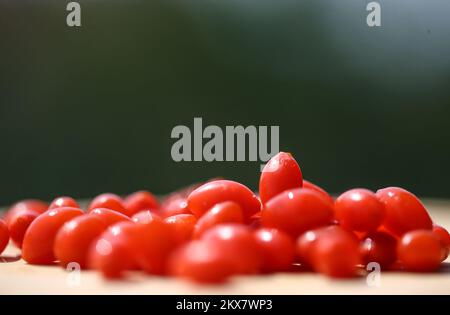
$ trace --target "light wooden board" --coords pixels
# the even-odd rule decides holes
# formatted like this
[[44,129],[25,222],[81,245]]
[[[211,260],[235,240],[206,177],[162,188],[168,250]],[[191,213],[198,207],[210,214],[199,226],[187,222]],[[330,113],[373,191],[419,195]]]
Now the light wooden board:
[[[266,294],[450,294],[450,259],[442,265],[440,272],[424,274],[382,271],[380,277],[380,287],[368,285],[366,277],[350,280],[332,280],[317,274],[306,272],[273,274],[275,275],[235,277],[229,283],[220,285],[195,285],[182,280],[149,276],[136,272],[131,274],[127,280],[115,281],[107,281],[101,278],[97,273],[90,271],[85,271],[78,273],[69,272],[59,267],[53,266],[36,266],[28,265],[22,260],[0,263],[0,294],[176,294],[247,294],[251,295]],[[434,221],[450,229],[450,201],[428,200],[426,204]],[[17,250],[10,246],[2,256],[4,261],[21,253]]]

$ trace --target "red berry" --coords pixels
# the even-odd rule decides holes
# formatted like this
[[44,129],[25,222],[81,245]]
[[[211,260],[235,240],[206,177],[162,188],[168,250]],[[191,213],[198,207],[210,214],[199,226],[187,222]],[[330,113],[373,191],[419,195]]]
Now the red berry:
[[401,236],[409,231],[420,229],[432,230],[432,221],[426,209],[417,197],[411,193],[401,188],[394,187],[390,187],[378,190],[376,194],[377,196],[385,206],[386,212],[383,224],[386,229],[397,236]]
[[11,240],[13,241],[14,245],[20,248],[22,247],[23,239],[27,229],[30,225],[40,214],[38,212],[24,208],[25,209],[17,210],[10,214],[8,221],[8,226],[10,233]]
[[216,246],[220,248],[225,253],[233,267],[233,273],[242,274],[251,274],[256,273],[260,270],[261,264],[261,254],[251,229],[244,225],[238,224],[221,224],[216,226],[215,226],[205,232],[202,237],[202,240],[207,240],[215,242]]
[[162,220],[160,216],[157,214],[150,210],[143,210],[133,215],[131,219],[132,219],[133,222],[146,224],[154,220],[158,220],[160,221]]
[[198,221],[195,227],[194,232],[194,238],[198,238],[207,230],[216,225],[224,223],[243,223],[243,215],[241,207],[237,203],[230,201],[225,201],[227,202],[218,203],[204,214]]
[[52,209],[45,212],[35,219],[28,228],[23,239],[22,250],[22,258],[30,264],[49,264],[55,262],[55,257],[53,252],[53,248],[55,237],[58,231],[63,224],[77,216],[83,215],[83,211],[77,208],[65,207]]
[[85,268],[87,264],[87,256],[88,250],[93,240],[99,236],[108,226],[108,224],[98,216],[86,214],[74,218],[63,225],[59,230],[55,238],[53,250],[56,258],[63,267],[65,267],[70,263],[74,262],[79,264],[81,268]]
[[188,205],[186,198],[182,197],[178,197],[176,198],[172,198],[168,201],[163,204],[160,209],[160,213],[163,218],[168,217],[179,214],[191,214],[193,213],[189,210]]
[[365,232],[375,231],[383,221],[385,213],[384,205],[383,205],[372,191],[365,189],[353,189],[344,193],[337,198],[335,202],[335,217],[341,226],[352,231]]
[[175,276],[185,278],[195,282],[206,283],[216,283],[225,281],[227,277],[233,274],[233,267],[232,262],[224,251],[213,241],[201,240],[199,241],[193,241],[188,243],[175,251],[170,257],[168,264],[169,273]]
[[382,268],[387,268],[391,266],[396,260],[397,256],[396,252],[397,244],[397,240],[392,236],[386,233],[380,232],[373,232],[365,236],[361,243],[361,249],[363,264],[366,265],[371,262],[375,262],[379,264]]
[[302,263],[313,268],[316,271],[324,274],[330,277],[340,278],[356,276],[357,271],[357,267],[361,262],[361,256],[359,250],[359,244],[358,240],[354,234],[338,226],[329,226],[304,233],[297,241],[297,255]]
[[437,236],[438,237],[440,241],[442,246],[442,250],[441,261],[443,261],[448,257],[450,249],[450,236],[447,230],[443,227],[439,225],[435,224],[433,224],[433,231],[432,229],[433,234]]
[[270,159],[262,171],[259,184],[259,194],[263,205],[272,198],[286,190],[290,189],[301,188],[303,184],[302,174],[299,166],[290,153],[280,152]]
[[146,210],[154,210],[159,208],[159,204],[155,196],[151,193],[147,191],[139,191],[129,195],[124,199],[123,204],[127,211],[127,216],[131,216],[141,211]]
[[256,242],[259,248],[259,250],[262,256],[262,271],[267,272],[284,271],[289,270],[294,261],[295,251],[295,247],[294,242],[289,235],[281,231],[274,229],[258,229],[255,233]]
[[200,217],[215,205],[225,201],[231,201],[235,202],[241,206],[243,213],[245,219],[249,219],[251,216],[260,211],[261,204],[257,196],[248,188],[240,183],[228,180],[216,180],[205,184],[194,190],[187,198],[188,207],[192,213],[198,217]]
[[334,200],[333,199],[325,190],[313,183],[304,179],[303,180],[303,188],[306,188],[314,190],[321,194],[327,199],[328,199],[330,203],[334,204]]
[[54,200],[53,200],[48,209],[52,209],[62,207],[69,207],[80,208],[80,207],[76,201],[72,198],[71,197],[63,196],[64,197],[59,197]]
[[5,222],[1,219],[0,220],[0,254],[2,253],[8,244],[9,240],[9,231]]
[[439,239],[432,231],[426,230],[416,230],[404,234],[400,240],[397,247],[397,252],[398,258],[407,271],[411,271],[426,272],[433,271],[439,268],[441,260],[442,251],[442,246]]
[[289,234],[295,238],[306,231],[330,224],[333,218],[333,208],[329,201],[316,191],[309,189],[301,188],[284,192],[271,199],[265,206],[262,211],[262,225],[266,227],[279,229]]
[[13,215],[14,213],[23,211],[24,210],[31,210],[36,212],[40,214],[48,210],[48,204],[42,201],[33,199],[27,199],[29,200],[24,200],[16,203],[8,209],[4,218],[5,221],[8,225],[9,221],[9,217]]
[[97,208],[89,212],[90,215],[99,217],[100,218],[107,223],[108,226],[122,221],[130,221],[131,219],[127,216],[122,213],[110,209],[104,208]]
[[91,244],[88,254],[88,264],[90,268],[97,269],[107,278],[117,278],[123,276],[124,271],[135,269],[136,264],[131,245],[133,241],[137,225],[135,223],[127,221],[122,221],[111,226],[106,230],[95,240]]
[[189,241],[192,237],[197,220],[195,216],[191,214],[181,214],[175,215],[164,219],[164,222],[173,229],[173,233],[177,244],[181,244]]
[[97,208],[105,208],[119,212],[128,215],[128,213],[123,204],[123,200],[118,196],[114,194],[109,193],[106,193],[99,195],[93,199],[89,205],[88,210],[89,212]]
[[152,274],[156,274],[160,275],[166,273],[166,264],[169,256],[175,248],[177,244],[176,241],[177,241],[172,228],[165,223],[157,220],[154,220],[146,224],[135,224],[135,226],[132,241],[130,242],[132,254],[138,266],[146,272]]

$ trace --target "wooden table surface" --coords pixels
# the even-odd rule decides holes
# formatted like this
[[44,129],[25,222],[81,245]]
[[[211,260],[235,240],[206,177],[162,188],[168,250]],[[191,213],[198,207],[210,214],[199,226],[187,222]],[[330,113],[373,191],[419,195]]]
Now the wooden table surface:
[[[229,283],[220,285],[200,285],[192,284],[182,280],[149,276],[136,272],[131,274],[127,280],[113,281],[104,280],[94,271],[70,272],[55,266],[32,266],[17,258],[21,253],[10,245],[0,259],[0,294],[203,294],[297,294],[450,294],[450,258],[446,261],[438,272],[425,274],[385,271],[380,271],[379,286],[374,285],[373,277],[362,277],[350,280],[332,280],[320,275],[307,272],[289,273],[284,273],[262,276],[244,276],[232,278]],[[450,202],[438,200],[424,200],[434,221],[448,229],[450,228]]]

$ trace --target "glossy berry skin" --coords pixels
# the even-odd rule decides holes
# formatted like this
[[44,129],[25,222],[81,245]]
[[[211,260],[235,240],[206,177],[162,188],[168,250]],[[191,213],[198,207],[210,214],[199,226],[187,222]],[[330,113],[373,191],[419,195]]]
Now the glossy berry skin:
[[302,263],[307,266],[318,272],[333,278],[343,278],[354,277],[357,272],[357,267],[361,262],[361,255],[359,251],[359,242],[354,234],[338,226],[329,226],[318,229],[309,231],[297,239],[297,255]]
[[289,235],[281,231],[274,229],[259,229],[254,232],[257,245],[262,256],[262,266],[261,268],[263,272],[268,272],[285,271],[290,269],[295,257],[295,243]]
[[34,220],[28,228],[23,239],[22,250],[22,258],[27,262],[31,264],[50,264],[54,262],[55,258],[53,252],[53,248],[55,237],[58,231],[64,223],[74,218],[83,214],[83,211],[77,208],[65,207],[52,209],[42,214]]
[[382,232],[373,232],[365,236],[360,244],[360,248],[362,256],[362,263],[366,265],[371,262],[375,262],[379,264],[383,270],[389,267],[396,261],[397,257],[396,251],[397,249],[397,242],[396,238],[386,233]]
[[179,214],[192,214],[188,207],[187,199],[184,197],[174,197],[164,203],[159,210],[159,213],[163,218],[168,217]]
[[82,269],[87,267],[87,254],[91,244],[109,225],[99,217],[94,215],[86,214],[74,218],[63,225],[59,230],[55,238],[54,245],[54,253],[56,258],[61,266],[66,267],[69,263],[74,262],[78,263]]
[[371,232],[376,230],[380,226],[383,221],[385,214],[384,204],[382,203],[372,191],[365,189],[352,189],[342,194],[336,199],[334,208],[335,210],[335,217],[341,226],[352,231],[365,232]]
[[131,221],[131,219],[127,216],[120,212],[105,208],[97,208],[89,212],[90,215],[95,216],[100,218],[107,223],[108,226],[123,221]]
[[96,269],[100,271],[105,278],[118,278],[122,277],[125,271],[137,268],[131,245],[133,241],[137,226],[135,223],[128,221],[122,221],[111,226],[97,237],[92,243],[88,251],[87,261],[89,268]]
[[79,204],[72,198],[71,197],[63,196],[61,197],[59,197],[52,201],[48,209],[52,209],[62,207],[69,207],[80,208]]
[[215,180],[207,183],[194,190],[187,198],[188,207],[192,213],[199,218],[216,204],[226,201],[233,201],[240,205],[242,209],[244,217],[246,220],[256,213],[260,211],[261,205],[260,201],[256,195],[247,187],[237,182],[228,180]]
[[228,201],[217,204],[209,210],[198,220],[196,225],[194,231],[193,237],[198,239],[207,230],[216,225],[224,223],[243,223],[244,221],[243,215],[241,207],[236,203],[231,201]]
[[361,264],[361,257],[358,243],[350,232],[347,234],[338,232],[340,233],[331,233],[328,235],[325,234],[319,237],[312,253],[312,262],[311,264],[314,270],[330,277],[337,278],[347,278],[356,276],[359,264]]
[[93,199],[89,205],[88,210],[89,212],[97,208],[105,208],[119,212],[128,215],[128,211],[124,207],[122,198],[114,194],[109,193],[105,193],[100,195],[99,195]]
[[40,214],[43,213],[48,210],[48,204],[40,200],[32,199],[26,199],[28,200],[23,200],[16,203],[8,209],[4,218],[5,221],[8,225],[9,221],[9,217],[13,215],[17,212],[21,212],[24,210],[29,210],[34,211]]
[[376,195],[385,206],[386,211],[383,226],[390,232],[398,236],[401,236],[409,231],[420,229],[432,230],[432,221],[426,209],[417,197],[411,193],[401,188],[393,187],[377,190]]
[[347,240],[352,239],[352,242],[357,245],[359,241],[355,235],[348,231],[337,225],[332,225],[324,227],[307,231],[299,236],[296,241],[296,252],[297,260],[303,265],[307,267],[311,268],[313,261],[314,255],[314,251],[316,250],[318,241],[325,238],[335,238]]
[[440,265],[442,252],[442,246],[438,237],[429,230],[416,230],[404,234],[397,245],[397,251],[398,259],[407,271],[422,272],[429,272],[438,269]]
[[228,258],[230,263],[233,267],[233,274],[252,274],[256,273],[260,270],[262,261],[261,262],[262,257],[251,229],[244,225],[238,224],[221,224],[211,228],[204,233],[201,239],[214,242],[216,246],[222,250]]
[[133,234],[133,238],[130,244],[132,253],[138,266],[144,271],[150,274],[162,275],[162,274],[166,273],[166,264],[169,256],[177,245],[177,240],[172,228],[165,223],[157,220],[154,220],[146,224],[135,224],[136,228]]
[[164,219],[164,223],[172,228],[174,236],[178,245],[189,241],[192,237],[197,220],[195,216],[191,214],[178,214]]
[[194,282],[205,283],[218,283],[223,282],[232,274],[234,269],[232,263],[226,255],[227,253],[222,251],[221,247],[216,245],[215,241],[197,240],[188,243],[175,251],[170,257],[168,263],[168,273],[174,276],[184,278]]
[[2,253],[8,244],[9,240],[9,231],[7,226],[4,220],[0,219],[0,254]]
[[133,215],[141,211],[146,210],[153,210],[159,208],[159,204],[155,196],[151,193],[147,191],[139,191],[129,195],[124,199],[123,204],[127,211],[127,215],[131,217]]
[[441,261],[443,261],[448,257],[450,249],[450,236],[447,230],[443,227],[439,225],[433,223],[433,227],[432,231],[435,236],[437,236],[440,241],[442,246],[442,250]]
[[324,190],[324,189],[313,183],[307,180],[303,179],[303,188],[306,188],[311,189],[323,195],[324,197],[324,198],[328,199],[330,203],[334,204],[334,200],[329,193]]
[[23,239],[27,229],[31,224],[40,214],[40,213],[33,210],[25,209],[17,210],[10,214],[8,221],[8,228],[10,232],[10,237],[12,241],[16,247],[20,248],[22,247]]
[[299,166],[290,153],[280,152],[270,159],[263,169],[260,178],[259,187],[259,191],[261,202],[264,205],[272,198],[286,190],[289,190],[302,187],[303,181],[302,173]]
[[162,219],[159,215],[150,210],[144,210],[134,214],[131,218],[131,219],[133,222],[145,224],[150,222],[154,220],[158,220],[161,221]]
[[319,193],[310,189],[301,188],[284,192],[271,199],[265,206],[262,211],[262,224],[264,227],[280,229],[295,238],[306,231],[330,224],[333,218],[333,206]]

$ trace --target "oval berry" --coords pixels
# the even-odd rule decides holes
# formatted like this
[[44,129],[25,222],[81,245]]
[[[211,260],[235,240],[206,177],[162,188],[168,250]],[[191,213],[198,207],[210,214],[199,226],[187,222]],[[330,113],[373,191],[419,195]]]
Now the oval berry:
[[255,236],[257,245],[262,256],[262,271],[267,272],[285,271],[290,269],[291,266],[294,261],[295,253],[295,246],[294,242],[289,235],[279,230],[273,229],[263,229],[265,228],[255,231]]
[[108,224],[98,216],[86,214],[74,218],[63,225],[59,230],[55,238],[54,245],[54,254],[56,258],[63,267],[65,267],[70,263],[77,263],[81,268],[85,268],[87,264],[87,258],[88,250],[92,242],[96,238],[107,228]]
[[124,199],[123,204],[127,211],[127,216],[131,216],[141,211],[146,210],[153,210],[159,208],[159,204],[155,196],[151,193],[147,191],[139,191],[129,195]]
[[377,196],[385,206],[386,211],[385,214],[385,218],[383,222],[384,228],[385,228],[392,233],[400,236],[409,231],[420,229],[432,230],[432,221],[426,209],[417,197],[411,193],[401,188],[393,187],[388,188],[381,189],[376,192]]
[[143,210],[133,215],[131,218],[133,222],[145,224],[150,222],[154,220],[158,220],[160,221],[162,220],[160,216],[152,211],[150,210]]
[[132,248],[132,244],[137,226],[135,223],[128,221],[122,221],[111,226],[93,241],[88,251],[87,261],[89,267],[98,270],[107,278],[117,278],[122,277],[125,271],[135,269],[136,267],[136,263]]
[[437,236],[438,237],[440,241],[442,246],[442,250],[441,261],[443,261],[448,257],[450,249],[450,236],[447,230],[443,227],[439,225],[435,224],[433,224],[433,231],[432,229],[433,234]]
[[216,180],[205,184],[194,190],[187,198],[188,207],[192,213],[198,217],[200,217],[216,204],[226,201],[231,201],[235,202],[241,206],[245,219],[249,219],[251,216],[260,211],[261,204],[257,196],[247,187],[237,182],[228,180]]
[[62,207],[69,207],[80,208],[79,204],[72,198],[71,197],[63,196],[61,197],[59,197],[52,201],[48,209],[52,209]]
[[18,248],[22,248],[23,239],[26,232],[31,223],[41,214],[33,210],[23,209],[18,211],[14,211],[9,217],[8,222],[8,226],[10,233],[11,240],[13,241],[14,245],[18,247]]
[[99,195],[93,199],[89,205],[88,210],[89,211],[91,211],[97,208],[105,208],[119,212],[128,215],[128,213],[123,204],[123,199],[118,196],[114,194],[109,193],[105,193],[100,195]]
[[335,217],[341,226],[352,231],[365,232],[375,231],[379,227],[383,221],[385,213],[384,205],[376,196],[372,191],[365,189],[352,189],[342,194],[336,199],[334,209],[335,207]]
[[49,206],[47,203],[40,200],[32,199],[26,199],[28,200],[23,200],[16,203],[8,209],[4,218],[5,221],[8,225],[9,217],[12,216],[15,212],[20,212],[24,210],[29,210],[34,211],[40,214],[43,213],[48,210],[48,206]]
[[9,231],[7,226],[5,222],[1,219],[0,220],[0,254],[2,253],[8,244],[9,240]]
[[236,203],[231,201],[228,201],[217,204],[209,210],[198,220],[194,230],[194,238],[198,238],[207,230],[216,225],[224,223],[244,223],[243,215],[241,207]]
[[128,221],[132,220],[129,217],[122,213],[110,209],[104,208],[97,208],[89,212],[90,215],[95,216],[100,218],[107,223],[108,226],[122,221]]
[[362,263],[366,265],[372,262],[376,262],[384,269],[390,267],[397,259],[396,249],[397,247],[397,242],[396,238],[386,233],[382,232],[372,232],[363,238],[361,245]]
[[205,232],[202,237],[202,240],[206,240],[213,241],[225,253],[233,267],[233,273],[242,274],[251,274],[256,273],[260,270],[261,264],[261,254],[251,229],[244,225],[240,224],[221,224],[216,226],[215,226]]
[[323,195],[324,197],[324,198],[328,199],[331,204],[334,204],[334,200],[329,193],[322,188],[315,184],[311,182],[304,179],[303,180],[303,188],[306,188],[311,189]]
[[203,283],[216,283],[225,281],[229,276],[233,274],[233,265],[220,246],[216,246],[215,241],[201,240],[197,240],[186,244],[174,252],[170,257],[168,264],[169,273],[175,276],[188,279],[192,281]]
[[182,214],[191,214],[193,213],[189,210],[188,205],[186,198],[182,197],[179,197],[175,198],[171,198],[170,201],[165,202],[161,207],[159,212],[163,218],[168,217],[175,215]]
[[301,188],[303,184],[303,180],[302,173],[299,166],[296,161],[290,153],[280,152],[270,159],[263,169],[260,177],[259,190],[261,201],[263,205],[272,198],[286,190],[290,189]]
[[442,246],[439,239],[432,231],[426,230],[416,230],[404,234],[400,240],[397,247],[397,252],[398,258],[407,271],[426,272],[433,271],[439,268],[440,265],[442,252],[441,253]]
[[77,216],[83,215],[83,211],[77,208],[65,207],[47,210],[34,220],[28,228],[23,239],[22,250],[22,258],[27,262],[31,264],[49,264],[55,262],[55,257],[53,252],[53,248],[55,237],[58,231],[63,224]]
[[197,220],[195,216],[191,214],[178,214],[164,219],[164,221],[168,226],[172,228],[175,239],[177,244],[181,244],[189,241],[192,237]]
[[262,225],[266,227],[279,229],[289,234],[295,238],[306,231],[330,224],[333,218],[333,207],[322,195],[317,192],[310,189],[301,188],[284,192],[271,199],[265,206],[262,211]]

